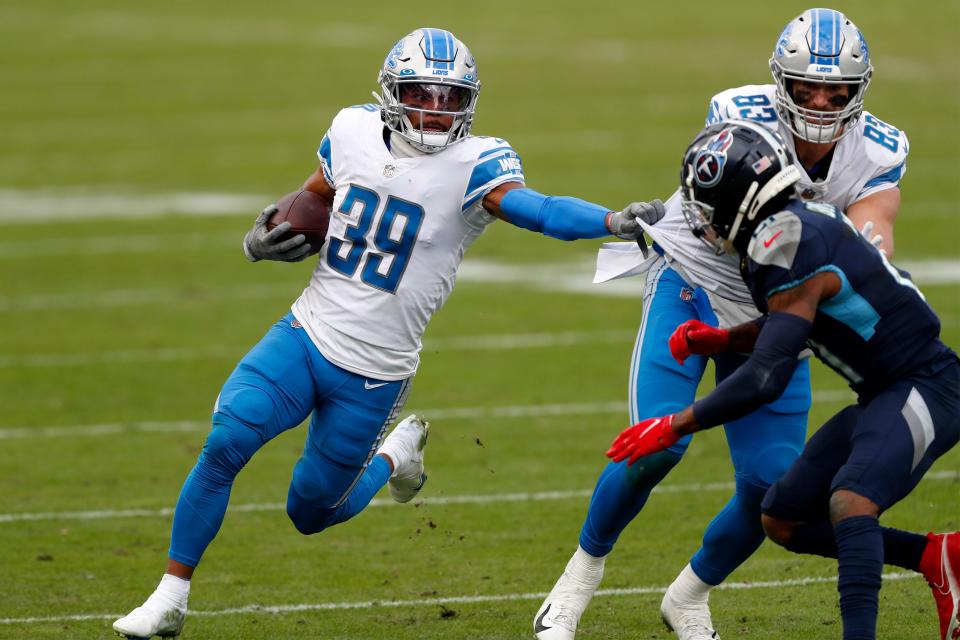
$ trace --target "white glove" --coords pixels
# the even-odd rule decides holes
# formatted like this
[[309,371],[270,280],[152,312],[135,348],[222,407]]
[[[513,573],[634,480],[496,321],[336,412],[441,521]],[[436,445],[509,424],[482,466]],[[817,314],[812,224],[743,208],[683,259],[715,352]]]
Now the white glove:
[[860,231],[860,235],[872,245],[878,249],[882,254],[886,255],[885,251],[882,247],[884,237],[880,234],[872,235],[874,225],[872,221],[867,221]]
[[269,260],[292,262],[297,262],[305,259],[312,252],[312,248],[302,233],[281,241],[280,237],[290,229],[291,224],[285,221],[268,231],[266,227],[266,222],[278,209],[275,204],[271,204],[264,208],[255,221],[253,228],[244,236],[243,247],[244,253],[250,261]]

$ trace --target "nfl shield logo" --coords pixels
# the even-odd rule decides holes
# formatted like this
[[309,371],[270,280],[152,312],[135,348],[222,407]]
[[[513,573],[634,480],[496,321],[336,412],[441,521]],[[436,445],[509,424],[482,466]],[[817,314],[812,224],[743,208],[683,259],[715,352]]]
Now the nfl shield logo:
[[685,302],[688,302],[692,300],[694,296],[694,292],[691,288],[683,287],[680,293],[680,299]]

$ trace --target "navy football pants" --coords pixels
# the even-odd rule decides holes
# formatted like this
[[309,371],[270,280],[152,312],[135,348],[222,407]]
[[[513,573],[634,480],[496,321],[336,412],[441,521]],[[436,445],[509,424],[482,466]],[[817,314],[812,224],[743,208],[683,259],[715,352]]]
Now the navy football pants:
[[960,437],[960,364],[951,356],[931,367],[929,372],[896,382],[871,399],[845,408],[831,418],[811,437],[800,457],[784,476],[769,491],[763,502],[763,512],[771,516],[792,521],[815,522],[829,519],[829,500],[832,493],[843,488],[870,499],[884,511],[909,494],[937,458],[954,446]]

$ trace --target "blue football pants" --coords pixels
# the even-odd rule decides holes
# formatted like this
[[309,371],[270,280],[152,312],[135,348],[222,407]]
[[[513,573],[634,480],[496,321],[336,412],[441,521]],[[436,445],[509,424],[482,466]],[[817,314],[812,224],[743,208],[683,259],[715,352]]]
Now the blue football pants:
[[234,478],[249,460],[267,442],[311,417],[304,450],[295,466],[288,493],[287,512],[295,527],[304,534],[315,533],[358,514],[390,477],[389,463],[375,454],[389,426],[398,416],[409,392],[410,380],[392,381],[369,389],[368,379],[336,367],[320,354],[290,313],[273,326],[256,346],[242,359],[223,386],[213,414],[213,426],[197,462],[183,485],[175,510],[169,558],[195,567],[223,522]]
[[[781,398],[755,412],[724,427],[735,474],[735,495],[706,528],[702,546],[690,561],[696,574],[710,585],[719,584],[757,549],[764,539],[759,506],[768,487],[781,476],[801,452],[805,438],[807,415],[810,406],[809,365],[802,361]],[[668,339],[678,325],[693,318],[714,326],[719,325],[705,292],[688,284],[661,257],[647,273],[641,326],[632,357],[629,387],[631,423],[680,411],[693,402],[708,359],[694,354],[681,365],[669,354]],[[594,557],[610,553],[621,532],[640,512],[654,487],[679,461],[691,440],[689,435],[666,451],[640,460],[629,468],[625,462],[608,464],[598,479],[580,535],[579,545]],[[714,357],[717,383],[723,380],[745,361],[745,356],[725,354]]]

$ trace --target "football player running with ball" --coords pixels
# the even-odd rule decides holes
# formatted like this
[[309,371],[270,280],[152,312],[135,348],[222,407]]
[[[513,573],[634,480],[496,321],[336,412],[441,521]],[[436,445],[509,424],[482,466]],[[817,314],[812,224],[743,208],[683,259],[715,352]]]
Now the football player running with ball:
[[798,355],[806,348],[848,381],[858,400],[829,419],[810,439],[799,458],[767,492],[762,502],[762,524],[767,536],[791,551],[838,558],[838,587],[844,640],[874,640],[883,563],[922,572],[930,584],[937,603],[942,640],[960,638],[960,534],[918,534],[879,526],[878,516],[909,494],[933,463],[960,440],[960,358],[940,340],[940,321],[906,273],[897,270],[834,205],[797,198],[792,189],[801,176],[781,138],[756,123],[735,120],[706,127],[685,152],[681,175],[682,208],[692,233],[717,251],[741,257],[740,272],[762,317],[724,330],[690,320],[677,327],[669,341],[670,352],[681,364],[691,357],[731,352],[751,353],[748,359],[706,397],[671,414],[643,420],[621,432],[606,455],[633,467],[692,433],[736,420],[781,396],[798,366]]
[[[261,446],[310,417],[304,452],[294,467],[287,500],[287,513],[298,531],[309,536],[358,514],[385,483],[399,503],[412,500],[424,483],[423,454],[428,424],[415,415],[404,419],[384,440],[384,434],[403,407],[419,362],[420,341],[428,321],[449,295],[465,251],[496,218],[563,240],[615,236],[641,242],[639,219],[651,224],[663,215],[663,203],[633,203],[620,213],[571,197],[544,196],[526,187],[520,158],[504,139],[470,135],[480,84],[476,64],[468,48],[448,31],[424,28],[403,37],[388,53],[379,75],[378,103],[346,108],[335,117],[318,150],[320,166],[303,186],[333,203],[328,233],[310,282],[290,310],[239,363],[222,388],[213,412],[213,427],[196,464],[182,488],[175,512],[166,572],[154,593],[139,607],[112,625],[124,637],[176,636],[183,628],[192,573],[222,524],[234,478]],[[322,248],[308,245],[303,235],[281,241],[290,224],[285,221],[269,232],[265,223],[276,208],[267,207],[243,241],[249,260],[299,261]]]
[[[799,165],[798,193],[838,206],[858,228],[892,257],[893,225],[900,203],[899,181],[904,173],[908,146],[905,134],[863,110],[863,101],[872,73],[868,49],[860,30],[840,12],[828,9],[810,9],[788,23],[777,40],[770,63],[775,84],[745,86],[720,92],[710,102],[707,124],[739,117],[780,133]],[[738,270],[737,257],[718,254],[688,233],[677,192],[667,201],[665,217],[648,230],[658,254],[645,261],[635,249],[622,243],[601,250],[597,267],[619,275],[646,272],[642,319],[633,353],[629,383],[629,414],[631,423],[680,410],[692,402],[708,361],[706,356],[694,355],[681,366],[667,350],[667,339],[677,325],[692,319],[711,326],[731,327],[758,315]],[[666,592],[660,614],[681,640],[717,640],[708,604],[709,590],[722,582],[760,546],[764,538],[760,520],[760,503],[768,487],[784,473],[803,448],[811,399],[808,362],[800,362],[782,395],[724,425],[735,474],[735,494],[708,526],[701,547]],[[599,476],[580,535],[578,548],[533,620],[538,640],[572,640],[580,618],[601,580],[605,561],[625,527],[640,513],[652,490],[680,460],[691,439],[685,437],[666,450],[631,466],[610,462]],[[735,352],[713,355],[718,384],[731,375],[746,359]],[[624,250],[634,253],[637,260],[624,267]]]

